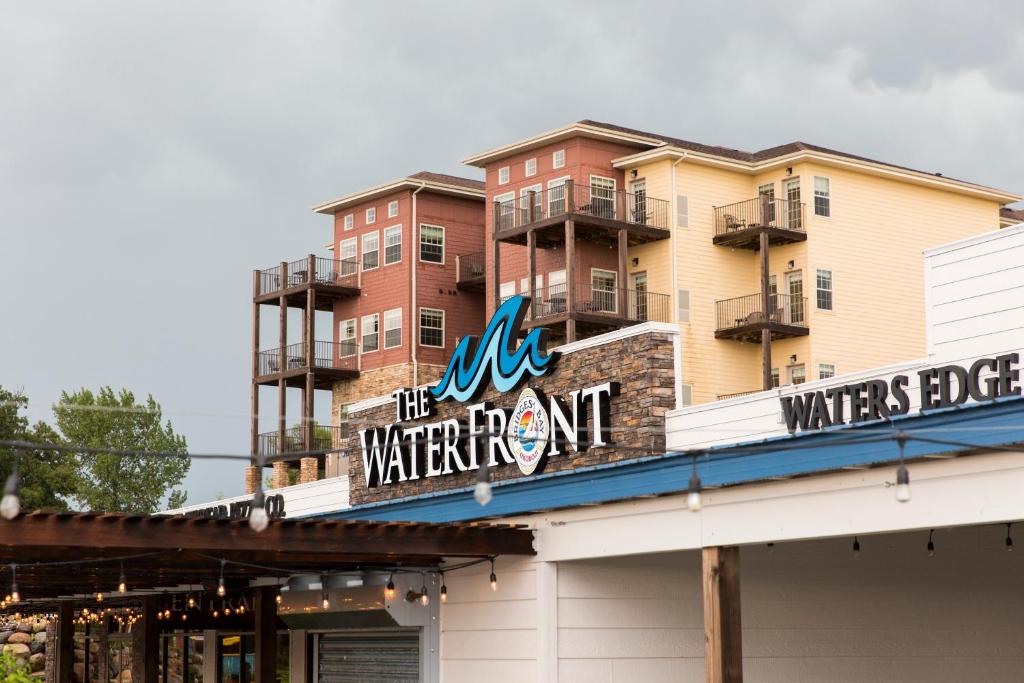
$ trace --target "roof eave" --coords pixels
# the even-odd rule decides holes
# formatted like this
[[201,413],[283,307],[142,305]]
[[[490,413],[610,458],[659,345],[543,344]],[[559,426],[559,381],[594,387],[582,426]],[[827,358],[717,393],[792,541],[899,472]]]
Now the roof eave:
[[488,163],[522,151],[552,143],[578,135],[640,145],[648,145],[654,147],[666,145],[664,141],[653,137],[630,134],[601,127],[577,122],[555,129],[465,158],[461,163],[482,168]]
[[438,193],[480,199],[485,199],[486,194],[484,189],[479,190],[433,181],[407,177],[395,181],[372,187],[362,191],[344,196],[312,207],[313,212],[327,215],[331,215],[348,206],[360,203],[404,189],[422,188]]

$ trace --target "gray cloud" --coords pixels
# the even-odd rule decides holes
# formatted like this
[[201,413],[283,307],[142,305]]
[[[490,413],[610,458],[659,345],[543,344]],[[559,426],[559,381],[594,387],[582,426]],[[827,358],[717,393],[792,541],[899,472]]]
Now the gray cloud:
[[[457,163],[465,155],[586,116],[705,142],[754,149],[798,139],[1017,191],[1023,190],[1024,7],[1021,3],[821,2],[703,4],[594,2],[528,3],[183,2],[175,3],[98,2],[94,3],[6,3],[0,9],[0,236],[9,290],[0,338],[0,384],[25,387],[40,418],[61,389],[106,383],[154,393],[195,450],[247,450],[251,270],[317,250],[330,237],[330,221],[307,210],[315,202],[420,169],[477,174]],[[194,501],[241,491],[240,466],[196,464],[188,483]]]

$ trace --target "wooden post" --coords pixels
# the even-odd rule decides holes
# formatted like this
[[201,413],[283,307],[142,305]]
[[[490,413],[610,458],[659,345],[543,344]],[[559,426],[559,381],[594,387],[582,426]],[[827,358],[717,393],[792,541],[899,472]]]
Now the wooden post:
[[[304,451],[312,450],[314,430],[313,419],[314,392],[313,371],[316,360],[315,348],[316,344],[315,329],[316,292],[311,286],[307,291],[306,312],[306,327],[304,331],[306,342],[306,362],[307,372],[305,385],[303,393],[302,418],[303,429]],[[314,257],[310,255],[310,265],[315,266]],[[334,356],[333,345],[327,345],[332,348],[330,355]]]
[[770,308],[773,303],[770,299],[769,250],[769,238],[766,230],[762,228],[759,236],[760,258],[760,282],[762,315],[764,322],[764,326],[761,332],[762,351],[763,381],[763,390],[768,390],[772,388],[772,378],[771,374],[772,356],[770,323],[772,312]]
[[[288,282],[288,262],[281,262],[282,294],[279,298],[279,350],[278,409],[278,440],[277,449],[279,453],[284,451],[285,445],[286,421],[286,397],[287,387],[283,375],[287,368],[288,360],[286,351],[287,345],[287,314],[288,310],[286,298],[283,294]],[[259,476],[262,478],[262,471]]]
[[259,294],[260,284],[260,271],[254,270],[254,291],[252,333],[252,379],[250,409],[251,413],[250,417],[251,425],[250,454],[255,456],[258,452],[259,408],[259,386],[255,380],[259,376],[260,330],[260,304],[256,303],[255,297]]
[[61,600],[58,607],[57,630],[57,644],[56,679],[57,683],[71,683],[73,675],[74,657],[74,605],[72,601],[66,600]]
[[742,683],[742,648],[739,560],[739,547],[715,547],[702,548],[704,630],[705,634],[705,683]]
[[618,229],[618,290],[616,294],[617,298],[618,316],[624,318],[628,318],[627,301],[627,269],[628,247],[628,231],[624,228]]
[[[533,320],[536,306],[536,288],[535,284],[536,280],[536,230],[530,229],[527,233],[528,261],[527,266],[527,277],[528,281],[527,288],[531,303],[527,313],[527,319]],[[535,193],[530,192],[531,196]]]
[[566,198],[565,196],[566,213],[571,214],[575,213],[576,207],[574,187],[574,181],[568,178],[565,182],[565,190]]
[[131,667],[133,683],[158,683],[158,669],[160,662],[160,633],[159,624],[156,616],[159,606],[159,595],[147,595],[142,598],[142,618],[132,630],[132,663]]
[[[567,309],[566,332],[566,342],[572,342],[576,340],[576,322],[574,316],[576,309],[575,238],[574,220],[565,220],[565,227],[566,287],[566,305]],[[567,180],[567,186],[572,187]]]
[[276,677],[277,639],[276,586],[262,586],[255,589],[254,604],[255,668],[254,674],[256,683],[274,683]]
[[498,230],[499,204],[495,201],[494,206],[492,237],[492,279],[494,310],[500,305],[500,242],[497,234]]

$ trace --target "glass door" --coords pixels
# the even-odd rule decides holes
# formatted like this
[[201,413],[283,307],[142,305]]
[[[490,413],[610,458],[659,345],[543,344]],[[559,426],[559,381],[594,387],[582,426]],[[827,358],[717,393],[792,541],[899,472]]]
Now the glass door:
[[617,272],[598,269],[592,269],[591,298],[591,307],[593,311],[617,313]]
[[631,222],[639,224],[646,224],[647,211],[646,206],[646,181],[642,179],[630,182],[631,206],[632,214],[630,218]]
[[797,230],[801,229],[800,192],[800,182],[799,178],[792,178],[784,181],[783,188],[786,200],[785,219],[785,223],[784,227],[791,229]]
[[785,322],[792,324],[798,324],[804,322],[804,306],[802,271],[795,271],[786,274],[787,289],[789,295],[788,318]]
[[631,288],[630,296],[631,304],[630,318],[635,320],[642,321],[648,320],[647,272],[633,273],[630,278]]

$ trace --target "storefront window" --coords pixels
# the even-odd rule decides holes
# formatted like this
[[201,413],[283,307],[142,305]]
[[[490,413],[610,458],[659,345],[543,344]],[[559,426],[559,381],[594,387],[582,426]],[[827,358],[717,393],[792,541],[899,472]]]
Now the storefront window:
[[203,683],[203,670],[204,640],[202,635],[179,634],[175,634],[162,636],[161,661],[159,676],[160,683]]
[[218,683],[254,683],[255,650],[254,645],[254,637],[250,635],[234,635],[232,636],[222,636],[219,643],[220,647],[218,674]]
[[288,632],[282,632],[277,634],[277,648],[276,683],[289,683],[290,679],[290,636]]

